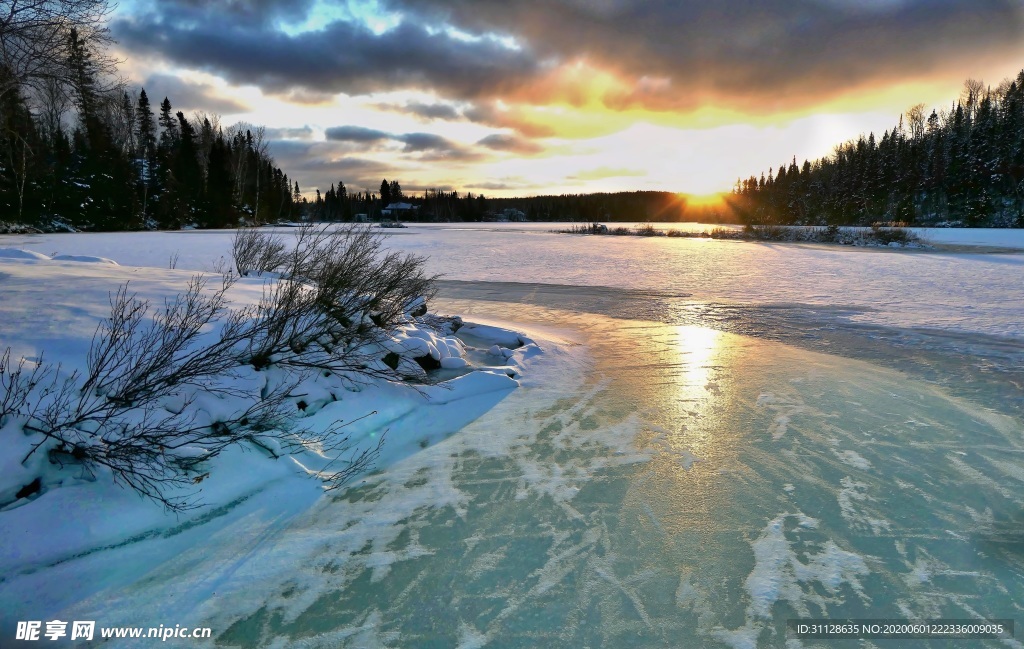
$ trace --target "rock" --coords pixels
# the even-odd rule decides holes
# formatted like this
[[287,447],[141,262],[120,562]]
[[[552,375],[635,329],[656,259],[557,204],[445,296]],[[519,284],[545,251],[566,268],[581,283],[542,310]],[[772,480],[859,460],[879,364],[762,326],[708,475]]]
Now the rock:
[[413,360],[421,366],[424,370],[428,371],[441,368],[440,358],[436,359],[429,354],[428,354],[414,358]]
[[15,495],[16,499],[26,498],[41,491],[41,479],[37,476],[33,481],[28,484],[23,486]]

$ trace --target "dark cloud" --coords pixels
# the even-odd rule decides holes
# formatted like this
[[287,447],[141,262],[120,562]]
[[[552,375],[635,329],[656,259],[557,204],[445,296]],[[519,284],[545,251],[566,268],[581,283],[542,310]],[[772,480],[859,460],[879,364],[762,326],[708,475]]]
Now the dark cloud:
[[150,75],[142,85],[155,108],[166,96],[176,111],[181,110],[187,114],[193,111],[200,111],[221,114],[233,114],[247,112],[251,108],[243,103],[234,99],[216,96],[216,89],[208,84],[192,83],[175,76],[160,74]]
[[368,145],[391,141],[403,144],[402,152],[408,154],[417,154],[417,160],[468,160],[477,159],[479,155],[440,135],[429,133],[420,133],[392,134],[379,130],[350,125],[326,128],[325,133],[327,140]]
[[[540,60],[573,61],[583,59],[598,68],[613,71],[631,87],[604,96],[605,103],[616,108],[639,106],[664,109],[686,109],[710,99],[748,109],[770,109],[778,105],[815,101],[829,95],[938,70],[978,56],[1019,46],[1024,35],[1024,14],[1019,0],[770,0],[754,3],[744,0],[722,0],[712,3],[695,0],[600,0],[553,0],[542,4],[531,0],[389,0],[390,9],[410,13],[426,24],[451,23],[470,33],[511,34]],[[571,88],[564,95],[572,101]]]
[[230,24],[271,25],[283,20],[294,23],[302,21],[315,3],[315,0],[160,0],[161,11],[172,12],[179,20],[184,19],[197,23],[207,20],[230,20]]
[[485,137],[477,142],[478,145],[494,150],[525,154],[533,154],[538,153],[543,150],[543,147],[531,141],[509,134],[493,134]]
[[[508,109],[500,110],[491,102],[468,103],[460,107],[444,103],[421,103],[412,102],[404,104],[384,103],[374,104],[377,109],[415,116],[425,120],[468,121],[496,128],[502,128],[514,130],[524,136],[539,138],[552,136],[556,133],[552,128],[534,123],[517,112]],[[490,148],[499,149],[500,141],[480,143]],[[519,140],[523,147],[522,151],[527,153],[529,149],[537,148],[524,141]]]
[[401,142],[405,145],[403,149],[404,153],[415,153],[419,161],[470,161],[479,159],[483,157],[478,153],[469,150],[448,139],[438,135],[429,133],[409,133],[401,135],[394,136],[395,140]]
[[393,136],[385,132],[378,130],[357,126],[339,126],[327,128],[325,132],[325,137],[329,140],[363,143],[371,143],[394,138]]
[[408,167],[343,154],[337,150],[332,142],[305,142],[294,140],[270,141],[270,151],[278,165],[292,176],[292,181],[298,179],[302,192],[318,188],[323,192],[333,184],[343,182],[350,191],[377,191],[382,178],[398,177],[409,172]]
[[319,31],[290,36],[269,24],[236,22],[227,14],[215,18],[216,7],[204,10],[204,20],[195,20],[195,11],[176,2],[160,3],[154,12],[124,17],[111,23],[114,35],[128,50],[163,55],[178,64],[211,71],[237,84],[256,84],[268,92],[283,93],[300,88],[319,93],[361,94],[403,88],[428,89],[459,97],[489,96],[507,85],[526,82],[537,73],[539,63],[526,52],[513,50],[491,41],[466,42],[441,32],[432,34],[411,20],[379,35],[360,23],[337,20]]
[[462,115],[456,107],[449,103],[425,103],[412,101],[408,103],[378,103],[377,106],[379,110],[412,115],[425,120],[443,120],[451,122],[462,119]]
[[456,149],[457,145],[443,137],[435,134],[427,133],[409,133],[407,134],[395,136],[394,139],[405,144],[405,152],[442,151]]
[[[398,26],[379,34],[355,20],[337,20],[316,31],[290,35],[281,30],[282,23],[297,24],[308,15],[314,0],[165,0],[143,13],[126,13],[112,24],[113,35],[129,50],[163,56],[180,65],[212,71],[237,84],[255,84],[268,92],[318,101],[335,93],[358,94],[404,89],[429,90],[450,103],[408,103],[398,109],[425,119],[465,119],[533,137],[552,135],[515,112],[495,109],[496,98],[511,106],[556,100],[583,105],[594,69],[613,75],[618,82],[598,98],[614,110],[635,107],[681,112],[707,103],[759,113],[797,108],[843,94],[863,91],[929,74],[968,72],[972,63],[1018,48],[1024,39],[1024,10],[1020,0],[726,0],[711,3],[699,0],[384,0],[378,9],[402,17]],[[441,28],[447,24],[475,37],[454,37]],[[574,77],[572,71],[576,61],[590,66]],[[508,47],[499,37],[511,37],[517,47]]]

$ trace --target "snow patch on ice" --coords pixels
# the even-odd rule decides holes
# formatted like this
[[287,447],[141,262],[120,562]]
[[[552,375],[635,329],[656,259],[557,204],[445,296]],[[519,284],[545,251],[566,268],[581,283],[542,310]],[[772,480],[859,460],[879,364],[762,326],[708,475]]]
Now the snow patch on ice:
[[837,451],[833,449],[832,451],[839,460],[848,465],[866,471],[871,469],[872,467],[871,463],[866,459],[855,451],[851,450]]
[[854,480],[848,476],[841,479],[842,489],[838,492],[837,497],[841,515],[854,530],[869,530],[876,536],[891,529],[891,525],[886,519],[876,518],[862,512],[858,503],[865,504],[875,500],[865,492],[869,485]]
[[774,440],[780,440],[788,432],[792,417],[798,414],[805,412],[806,408],[803,404],[796,403],[792,400],[779,397],[772,393],[761,393],[754,404],[758,407],[765,408],[774,413],[773,419],[767,430]]
[[463,622],[459,626],[459,643],[455,649],[480,649],[485,646],[489,642],[487,636],[481,633],[475,628]]
[[[754,649],[765,622],[771,619],[775,602],[786,601],[801,617],[811,617],[809,604],[814,605],[818,611],[824,611],[829,603],[842,602],[843,585],[847,586],[863,599],[865,595],[859,578],[870,573],[862,556],[842,549],[831,539],[824,541],[816,553],[812,543],[801,542],[795,530],[789,534],[798,537],[791,541],[786,532],[786,522],[793,518],[800,527],[814,529],[818,521],[801,513],[784,513],[771,520],[758,538],[751,543],[756,564],[744,583],[750,601],[746,610],[745,624],[737,629],[714,628],[710,633],[713,637],[737,649]],[[813,584],[819,584],[826,594],[822,595]]]

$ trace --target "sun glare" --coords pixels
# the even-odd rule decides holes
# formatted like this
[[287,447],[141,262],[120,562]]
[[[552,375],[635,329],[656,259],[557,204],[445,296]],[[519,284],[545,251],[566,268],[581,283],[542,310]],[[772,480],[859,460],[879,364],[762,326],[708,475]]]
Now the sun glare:
[[719,208],[726,204],[725,199],[726,193],[722,192],[717,192],[706,194],[680,194],[681,199],[689,206],[695,208]]

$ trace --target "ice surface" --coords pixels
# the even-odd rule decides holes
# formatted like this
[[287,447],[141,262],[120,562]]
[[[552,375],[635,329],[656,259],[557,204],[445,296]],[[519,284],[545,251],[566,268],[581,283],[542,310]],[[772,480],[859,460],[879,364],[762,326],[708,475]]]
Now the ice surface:
[[[388,239],[388,246],[429,257],[429,270],[452,280],[535,283],[589,287],[612,287],[735,304],[782,305],[802,304],[846,309],[854,321],[907,328],[915,327],[1011,336],[1024,336],[1024,322],[1016,305],[1024,303],[1024,255],[974,254],[967,248],[957,253],[855,249],[840,247],[654,237],[581,237],[549,233],[553,224],[415,224]],[[167,267],[173,255],[178,269],[209,270],[229,257],[232,231],[196,231],[189,232],[23,235],[0,235],[0,245],[46,253],[59,249],[63,254],[100,255],[125,265]],[[1024,248],[1024,230],[931,229],[924,233],[945,243]],[[509,257],[492,252],[513,248],[529,249],[529,263],[510,262]]]
[[[99,619],[103,624],[176,622],[213,627],[217,647],[495,646],[800,646],[785,634],[785,620],[795,617],[1015,618],[1024,595],[1019,522],[1024,503],[1024,436],[1014,401],[1013,367],[969,356],[979,334],[1000,334],[1008,358],[1021,345],[1021,262],[1019,255],[918,253],[726,242],[563,237],[532,229],[413,227],[390,240],[402,249],[434,255],[434,269],[449,272],[448,293],[430,307],[523,334],[484,344],[469,329],[460,342],[415,331],[395,339],[447,359],[464,358],[482,368],[425,407],[379,390],[340,395],[363,410],[380,409],[378,425],[405,432],[385,468],[348,492],[325,497],[291,474],[258,486],[240,480],[236,499],[212,516],[60,561],[27,554],[19,564],[17,537],[1,550],[9,557],[0,581],[0,605],[9,617]],[[899,371],[885,354],[861,360],[846,347],[823,353],[772,341],[830,330],[849,343],[883,332],[903,336],[915,326],[938,330],[955,342],[955,355],[908,343],[929,374]],[[19,303],[28,293],[26,274],[56,280],[62,263],[11,259],[0,263],[8,322],[20,317],[18,347],[35,352],[54,341],[79,350],[85,338],[63,339]],[[180,246],[180,268],[196,268],[226,252],[227,233],[153,234],[168,246],[148,253],[154,265]],[[77,332],[104,310],[104,291],[70,279],[69,292],[51,298],[65,313],[56,325]],[[105,255],[125,264],[151,240],[126,234],[123,257],[101,248],[109,235],[95,235],[96,249],[71,250],[74,234],[59,246],[41,236],[38,249]],[[84,263],[90,274],[134,273],[144,290],[158,296],[190,273],[164,270],[158,275]],[[749,325],[754,337],[676,323],[679,311],[728,324],[744,319],[752,306],[768,316]],[[442,433],[435,412],[448,408],[467,417],[456,434]],[[814,331],[790,313],[793,302],[821,312]],[[493,253],[516,246],[530,251],[530,263],[510,269],[510,257]],[[68,546],[87,547],[92,529],[68,534]],[[341,406],[324,403],[313,417],[332,420]],[[258,458],[246,456],[235,463],[241,473]],[[89,510],[68,519],[87,528]],[[368,435],[374,427],[364,421],[353,430]]]

